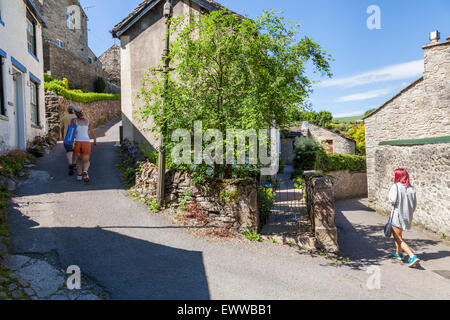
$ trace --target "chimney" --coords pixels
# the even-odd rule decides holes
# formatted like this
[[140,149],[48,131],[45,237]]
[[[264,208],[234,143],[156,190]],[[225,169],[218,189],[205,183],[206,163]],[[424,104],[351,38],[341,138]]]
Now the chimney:
[[440,37],[440,32],[436,30],[436,31],[431,32],[430,35],[430,40],[432,44],[439,43]]
[[448,49],[450,42],[450,37],[446,38],[447,41],[439,42],[440,38],[440,32],[436,30],[437,31],[430,32],[430,41],[432,42],[424,46],[423,45],[424,53],[424,79],[435,79],[432,81],[442,81],[442,84],[445,88],[447,85],[447,81],[445,77],[438,76],[448,74],[449,70],[448,71],[449,65],[445,62],[450,60],[450,52]]

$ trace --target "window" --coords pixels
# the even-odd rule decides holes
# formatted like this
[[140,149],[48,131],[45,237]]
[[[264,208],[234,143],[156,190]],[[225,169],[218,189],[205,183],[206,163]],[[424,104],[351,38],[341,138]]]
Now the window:
[[89,57],[88,60],[88,62],[92,64],[93,60],[92,62],[92,58]]
[[28,11],[27,12],[27,39],[28,51],[34,55],[35,56],[37,56],[36,45],[36,21]]
[[74,30],[75,23],[74,12],[73,12],[68,8],[66,8],[66,24],[69,29]]
[[5,99],[4,94],[3,72],[3,57],[0,56],[0,115],[6,115]]
[[57,46],[61,48],[63,48],[63,42],[61,40],[57,39],[56,42]]
[[39,115],[38,91],[39,85],[33,81],[30,81],[30,98],[31,116],[31,120],[33,125],[40,126]]

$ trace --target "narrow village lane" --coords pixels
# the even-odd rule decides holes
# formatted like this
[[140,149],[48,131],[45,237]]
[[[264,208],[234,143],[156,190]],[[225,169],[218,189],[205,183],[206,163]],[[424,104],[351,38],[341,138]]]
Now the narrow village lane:
[[[369,259],[364,260],[366,244],[370,242],[372,248],[385,245],[386,241],[367,231],[373,224],[376,232],[382,218],[371,212],[364,212],[364,216],[375,215],[374,221],[351,214],[342,208],[338,219],[345,255],[354,256],[354,261],[347,264],[339,264],[319,256],[313,256],[290,247],[268,242],[255,243],[245,240],[219,240],[195,238],[160,215],[149,212],[147,207],[130,199],[120,180],[116,166],[119,160],[114,146],[118,141],[120,123],[116,121],[106,125],[99,130],[99,145],[94,151],[90,173],[92,180],[91,184],[85,185],[68,176],[62,146],[58,145],[49,155],[38,160],[36,170],[31,172],[29,182],[21,185],[9,211],[12,253],[24,255],[52,252],[57,256],[62,267],[78,265],[83,273],[107,291],[112,299],[369,299],[406,298],[447,299],[450,295],[450,281],[440,275],[429,270],[412,270],[403,265],[383,258],[380,252],[367,251]],[[448,260],[449,246],[430,242],[416,242],[431,254],[421,256],[431,260],[446,255]],[[369,290],[366,284],[370,275],[366,271],[373,264],[381,267],[381,290]],[[358,230],[352,228],[350,222],[357,223]],[[431,267],[444,270],[444,266]],[[428,261],[422,265],[428,269]]]

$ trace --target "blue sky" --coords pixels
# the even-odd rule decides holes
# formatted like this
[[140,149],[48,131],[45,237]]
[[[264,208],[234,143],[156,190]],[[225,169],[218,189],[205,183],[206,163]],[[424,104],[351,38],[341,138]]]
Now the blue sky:
[[[279,11],[288,19],[300,22],[302,26],[300,30],[301,36],[306,35],[312,38],[333,56],[332,68],[333,76],[332,80],[311,74],[311,78],[321,82],[314,86],[314,92],[311,96],[311,102],[315,111],[326,110],[331,112],[336,116],[358,115],[369,109],[378,107],[408,84],[420,77],[423,71],[423,51],[421,47],[429,42],[429,32],[438,29],[441,33],[441,42],[450,36],[450,1],[446,0],[286,0],[217,0],[230,9],[253,18],[261,14],[263,10],[272,9]],[[109,30],[126,16],[139,4],[141,0],[80,0],[89,17],[89,40],[92,51],[99,55],[118,41],[112,39]],[[377,5],[381,12],[381,29],[369,30],[366,23],[370,15],[366,11],[370,5]]]

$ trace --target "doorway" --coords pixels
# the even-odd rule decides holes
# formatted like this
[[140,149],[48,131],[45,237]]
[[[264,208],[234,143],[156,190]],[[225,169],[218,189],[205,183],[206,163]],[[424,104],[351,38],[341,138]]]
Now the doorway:
[[17,70],[13,70],[13,77],[14,99],[14,111],[13,113],[15,118],[14,125],[15,128],[14,133],[14,146],[22,150],[26,149],[25,128],[25,121],[24,94],[23,74]]

